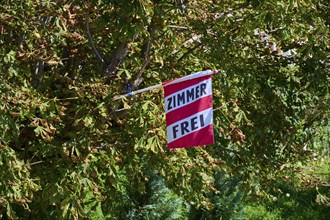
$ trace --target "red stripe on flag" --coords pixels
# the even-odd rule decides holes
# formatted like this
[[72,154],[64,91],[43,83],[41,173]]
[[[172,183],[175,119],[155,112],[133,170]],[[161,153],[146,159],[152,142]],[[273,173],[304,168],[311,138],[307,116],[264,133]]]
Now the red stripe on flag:
[[[166,86],[166,82],[162,84],[165,86],[164,92],[164,96],[166,97],[172,94],[188,87],[193,86],[198,83],[208,79],[211,78],[211,75],[207,76],[201,77],[198,78],[185,81],[174,84],[173,84]],[[169,82],[171,81],[166,81]]]
[[193,102],[180,108],[174,110],[167,113],[166,114],[166,126],[168,126],[180,120],[190,116],[197,113],[198,112],[205,110],[209,108],[212,108],[212,95],[210,95],[205,97],[204,97]]
[[198,146],[209,144],[214,144],[213,129],[213,124],[211,124],[199,130],[188,135],[182,137],[170,143],[167,144],[168,148],[181,148],[189,146],[189,147]]

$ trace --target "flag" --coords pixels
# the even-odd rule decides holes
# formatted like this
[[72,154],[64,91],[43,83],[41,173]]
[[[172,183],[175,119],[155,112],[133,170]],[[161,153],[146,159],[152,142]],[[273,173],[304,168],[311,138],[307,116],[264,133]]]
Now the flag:
[[168,148],[178,148],[198,146],[210,144],[214,144],[213,125],[212,89],[212,80],[211,75],[216,72],[209,70],[200,72],[174,80],[163,83],[164,91],[164,99],[166,118],[166,124],[168,143]]

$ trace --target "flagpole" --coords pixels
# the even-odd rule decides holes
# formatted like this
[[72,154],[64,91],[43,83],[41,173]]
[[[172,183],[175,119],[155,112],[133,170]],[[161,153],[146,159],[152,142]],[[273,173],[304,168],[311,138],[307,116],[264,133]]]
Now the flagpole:
[[120,95],[115,96],[113,99],[113,101],[121,99],[125,97],[132,96],[136,94],[141,93],[152,90],[157,88],[162,87],[162,84],[159,84],[149,87],[134,91],[131,92],[126,94]]
[[169,81],[162,83],[149,87],[134,91],[131,92],[126,94],[114,96],[113,101],[121,99],[125,97],[130,97],[136,94],[137,94],[152,90],[157,88],[166,86],[192,79],[201,77],[218,73],[218,70],[208,70],[204,71],[198,72],[180,78]]

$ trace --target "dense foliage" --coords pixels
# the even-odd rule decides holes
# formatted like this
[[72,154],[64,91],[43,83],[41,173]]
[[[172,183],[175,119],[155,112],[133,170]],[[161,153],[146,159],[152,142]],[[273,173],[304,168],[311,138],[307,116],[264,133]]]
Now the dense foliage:
[[[282,179],[290,183],[299,172],[295,162],[315,158],[321,148],[312,145],[319,126],[327,125],[329,113],[329,36],[328,1],[318,0],[264,1],[221,0],[181,1],[136,0],[118,1],[113,0],[81,1],[66,0],[22,1],[2,0],[0,7],[0,174],[0,216],[11,218],[77,219],[81,217],[99,219],[105,216],[112,219],[139,218],[173,219],[189,216],[188,209],[200,216],[222,216],[229,210],[240,210],[234,205],[246,194],[262,195],[271,192],[274,180]],[[167,150],[161,89],[131,98],[113,102],[113,96],[127,92],[129,82],[135,90],[205,69],[219,69],[221,74],[213,76],[215,145],[188,149]],[[322,148],[326,152],[328,146]],[[324,183],[317,182],[313,186]]]

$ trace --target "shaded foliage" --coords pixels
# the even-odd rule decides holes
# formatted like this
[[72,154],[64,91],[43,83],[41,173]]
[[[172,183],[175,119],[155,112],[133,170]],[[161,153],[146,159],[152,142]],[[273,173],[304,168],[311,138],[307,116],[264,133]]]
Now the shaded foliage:
[[210,193],[205,197],[209,198],[213,206],[210,210],[206,210],[200,207],[193,206],[189,214],[189,219],[235,219],[241,213],[243,209],[242,202],[243,197],[245,193],[241,182],[235,177],[230,177],[222,173],[216,173],[215,178],[215,187],[217,191],[216,193]]

